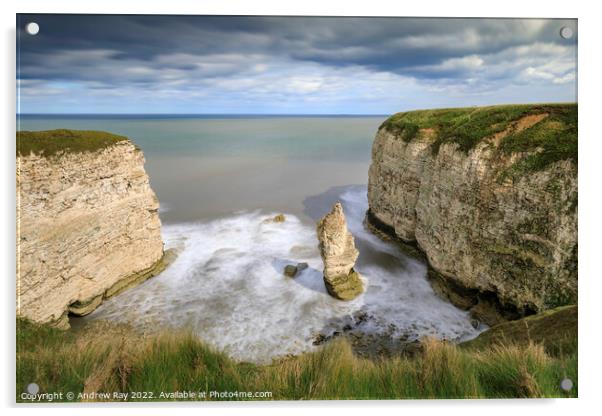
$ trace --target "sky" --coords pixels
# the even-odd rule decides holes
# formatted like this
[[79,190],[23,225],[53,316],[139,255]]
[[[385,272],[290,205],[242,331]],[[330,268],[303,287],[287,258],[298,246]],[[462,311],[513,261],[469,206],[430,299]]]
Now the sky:
[[[69,113],[298,114],[387,114],[414,109],[517,103],[576,101],[577,20],[530,19],[363,18],[313,17],[96,15],[42,15],[20,14],[17,18],[17,87],[18,113]],[[38,23],[41,31],[33,37],[24,28],[29,21]],[[565,39],[559,35],[562,27],[573,28],[573,38]]]

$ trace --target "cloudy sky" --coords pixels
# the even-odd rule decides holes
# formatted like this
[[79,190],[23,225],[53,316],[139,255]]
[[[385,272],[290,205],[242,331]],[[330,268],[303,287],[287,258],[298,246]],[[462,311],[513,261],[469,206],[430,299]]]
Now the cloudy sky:
[[[386,114],[410,109],[506,103],[576,101],[576,67],[577,29],[575,20],[526,19],[323,18],[315,17],[141,16],[44,15],[18,15],[17,77],[20,113],[205,113]],[[41,31],[35,36],[28,35],[23,28],[30,20],[38,23]],[[564,39],[558,34],[563,26],[571,27],[575,33],[571,39]]]

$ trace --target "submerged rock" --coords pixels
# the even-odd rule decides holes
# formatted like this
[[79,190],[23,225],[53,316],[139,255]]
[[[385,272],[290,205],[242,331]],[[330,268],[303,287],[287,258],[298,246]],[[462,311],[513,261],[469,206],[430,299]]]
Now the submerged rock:
[[359,275],[353,268],[359,254],[355,247],[353,235],[348,230],[342,206],[338,201],[333,207],[331,212],[321,219],[317,226],[320,253],[324,264],[324,280],[326,288],[329,294],[337,299],[346,300],[354,299],[364,291],[363,283]]

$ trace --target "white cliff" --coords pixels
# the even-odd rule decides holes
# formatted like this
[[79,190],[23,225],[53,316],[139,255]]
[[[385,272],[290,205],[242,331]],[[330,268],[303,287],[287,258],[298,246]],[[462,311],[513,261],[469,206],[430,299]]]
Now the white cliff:
[[17,155],[18,236],[17,259],[17,315],[41,323],[49,323],[62,327],[68,326],[67,313],[86,314],[98,306],[103,299],[149,277],[164,267],[158,203],[144,168],[144,155],[128,140],[122,140],[91,151],[69,151],[45,156],[31,152]]

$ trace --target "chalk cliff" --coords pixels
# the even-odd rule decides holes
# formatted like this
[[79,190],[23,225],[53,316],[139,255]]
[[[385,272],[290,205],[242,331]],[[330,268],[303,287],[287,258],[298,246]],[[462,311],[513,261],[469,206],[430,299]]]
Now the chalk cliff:
[[485,303],[493,301],[517,316],[575,302],[577,295],[577,107],[575,104],[531,105],[417,111],[395,114],[379,128],[373,144],[368,193],[369,204],[368,223],[405,242],[414,242],[425,254],[434,271],[435,285],[453,289],[443,291],[460,306],[478,312]]
[[58,130],[45,132],[18,132],[17,171],[17,219],[18,223],[17,260],[17,314],[40,323],[51,323],[60,327],[68,327],[68,313],[83,315],[92,311],[106,298],[157,273],[165,266],[158,211],[158,201],[149,183],[149,179],[144,169],[144,157],[141,151],[125,138],[100,132]]

